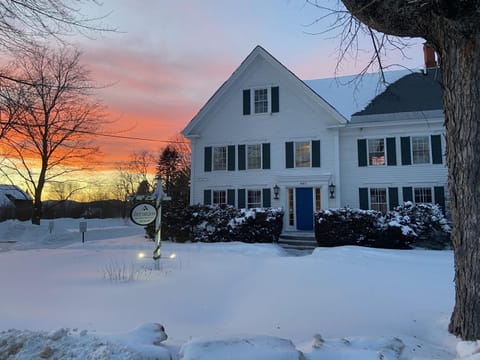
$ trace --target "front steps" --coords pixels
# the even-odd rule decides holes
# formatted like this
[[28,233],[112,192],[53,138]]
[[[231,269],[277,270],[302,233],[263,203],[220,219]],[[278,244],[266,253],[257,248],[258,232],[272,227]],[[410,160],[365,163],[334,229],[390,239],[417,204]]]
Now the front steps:
[[278,244],[284,248],[287,249],[308,250],[312,250],[318,246],[313,232],[304,232],[293,231],[289,232],[283,232],[280,236],[278,240]]

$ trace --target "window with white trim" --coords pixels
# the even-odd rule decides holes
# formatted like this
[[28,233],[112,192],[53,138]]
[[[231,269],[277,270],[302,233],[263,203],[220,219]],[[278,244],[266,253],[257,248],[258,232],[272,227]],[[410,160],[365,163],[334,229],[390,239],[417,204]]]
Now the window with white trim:
[[261,144],[256,144],[252,145],[247,145],[247,168],[250,169],[260,169],[262,166],[261,162],[262,160],[262,149]]
[[226,204],[226,191],[224,190],[214,190],[212,196],[213,194],[212,204],[215,205],[222,205]]
[[368,139],[368,155],[369,165],[372,166],[385,165],[385,139],[381,138],[379,139]]
[[373,210],[380,211],[378,212],[386,213],[388,208],[387,199],[387,192],[386,188],[370,188],[370,208]]
[[248,190],[247,193],[247,208],[258,208],[262,207],[262,191],[257,189],[253,190]]
[[295,167],[310,167],[311,163],[311,145],[310,141],[305,141],[303,142],[295,142]]
[[417,187],[419,188],[414,188],[414,199],[415,203],[433,203],[432,190],[432,188],[428,187]]
[[413,164],[430,164],[430,145],[429,136],[411,136],[412,150],[412,160]]
[[268,99],[268,90],[267,88],[263,88],[261,89],[255,89],[254,92],[254,113],[267,113],[269,108]]
[[225,146],[222,146],[218,147],[214,147],[213,150],[213,170],[217,171],[218,170],[226,170],[227,168],[227,147]]

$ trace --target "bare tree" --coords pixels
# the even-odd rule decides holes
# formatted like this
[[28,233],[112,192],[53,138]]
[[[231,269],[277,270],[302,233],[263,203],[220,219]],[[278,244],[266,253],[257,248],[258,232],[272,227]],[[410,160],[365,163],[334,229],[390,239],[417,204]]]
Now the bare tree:
[[75,181],[54,181],[50,183],[50,192],[52,199],[57,201],[62,202],[72,199],[74,195],[87,188],[83,186]]
[[27,48],[40,39],[57,38],[74,33],[82,33],[96,31],[115,31],[103,25],[101,21],[106,17],[104,16],[93,18],[88,16],[83,13],[81,9],[82,6],[89,3],[100,5],[102,4],[97,0],[77,0],[73,1],[63,0],[4,0],[0,2],[0,45],[7,49]]
[[100,121],[103,117],[102,105],[93,99],[94,86],[89,78],[89,72],[80,64],[80,54],[77,50],[65,47],[55,50],[44,47],[35,47],[15,62],[16,72],[13,77],[27,80],[21,85],[26,95],[16,99],[22,110],[22,116],[15,117],[15,124],[12,134],[3,140],[9,152],[2,171],[13,171],[24,180],[34,198],[33,224],[39,224],[42,211],[42,195],[45,184],[73,171],[88,167],[88,161],[98,150],[91,137],[100,129]]
[[118,199],[126,200],[127,196],[135,194],[141,183],[148,188],[148,191],[153,190],[154,183],[154,179],[152,175],[152,167],[155,162],[154,156],[148,150],[140,150],[142,151],[135,152],[130,155],[130,159],[122,165],[119,169],[116,184],[117,191],[116,191]]
[[[480,340],[480,268],[480,176],[480,75],[480,1],[400,0],[341,0],[345,7],[338,12],[340,20],[344,20],[343,34],[355,34],[356,29],[374,34],[383,34],[387,37],[394,36],[405,38],[422,38],[435,49],[440,58],[444,91],[444,103],[449,181],[450,204],[453,224],[452,239],[454,248],[456,297],[454,309],[449,327],[450,332],[466,340]],[[381,64],[382,49],[374,49],[374,59]],[[341,27],[341,22],[336,25]]]
[[[27,95],[24,86],[20,83],[9,81],[4,79],[0,79],[0,139],[2,139],[14,125],[15,119],[22,118],[24,110],[21,104],[25,100]],[[18,101],[19,99],[23,99],[22,102]]]

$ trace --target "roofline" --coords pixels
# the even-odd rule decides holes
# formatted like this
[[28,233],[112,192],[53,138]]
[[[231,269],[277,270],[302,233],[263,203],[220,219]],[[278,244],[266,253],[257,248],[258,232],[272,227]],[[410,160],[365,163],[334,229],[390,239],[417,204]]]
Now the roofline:
[[308,92],[315,98],[319,100],[325,106],[327,111],[341,124],[345,124],[349,121],[341,114],[337,110],[290,70],[260,45],[257,45],[241,63],[225,82],[219,87],[209,99],[200,109],[197,114],[193,117],[187,125],[181,132],[184,137],[189,138],[195,136],[191,132],[208,110],[212,107],[216,97],[227,90],[235,80],[257,56],[262,56],[266,59],[273,60],[273,63],[279,66],[298,82]]

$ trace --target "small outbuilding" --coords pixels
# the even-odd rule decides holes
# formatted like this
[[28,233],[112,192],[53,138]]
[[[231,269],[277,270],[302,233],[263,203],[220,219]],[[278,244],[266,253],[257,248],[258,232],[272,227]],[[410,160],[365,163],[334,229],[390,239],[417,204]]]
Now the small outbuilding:
[[15,185],[0,185],[0,221],[11,219],[16,219],[24,221],[31,219],[32,212],[33,200],[31,196]]

